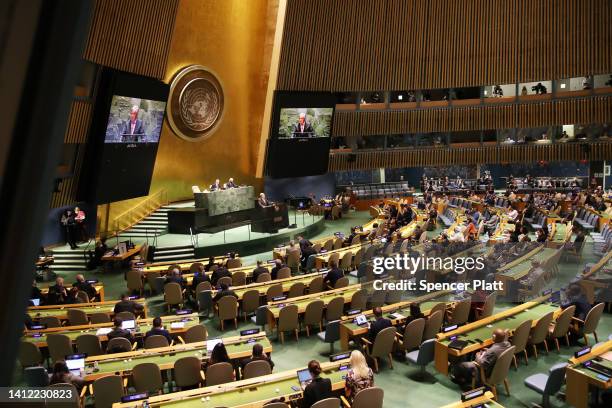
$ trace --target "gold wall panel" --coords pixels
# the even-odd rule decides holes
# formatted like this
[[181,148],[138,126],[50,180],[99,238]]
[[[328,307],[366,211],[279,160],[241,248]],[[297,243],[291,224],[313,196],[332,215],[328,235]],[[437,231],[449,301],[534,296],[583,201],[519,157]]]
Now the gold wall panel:
[[278,89],[292,90],[367,91],[424,89],[488,85],[564,78],[612,72],[612,2],[608,0],[451,0],[289,0],[279,75]]
[[262,181],[255,178],[256,158],[267,83],[263,73],[268,1],[216,0],[210,1],[184,0],[179,3],[176,25],[168,59],[165,81],[169,82],[175,73],[183,67],[192,64],[203,65],[215,74],[223,86],[225,97],[224,115],[214,134],[206,140],[194,143],[183,140],[174,135],[169,126],[164,123],[152,181],[151,191],[167,189],[169,201],[191,198],[191,185],[208,186],[218,177],[223,180],[233,176],[238,183],[260,186]]
[[[178,6],[175,25],[163,80],[168,83],[181,68],[194,64],[202,65],[214,73],[222,84],[225,101],[223,116],[212,137],[199,142],[190,142],[177,137],[164,120],[150,191],[166,190],[169,202],[193,198],[191,186],[208,187],[217,177],[224,181],[233,176],[238,183],[253,185],[260,190],[263,180],[255,178],[261,123],[264,107],[272,42],[269,37],[273,34],[277,16],[269,10],[276,8],[278,0],[181,0]],[[117,215],[141,202],[143,198],[111,203],[109,217],[111,221]],[[100,205],[99,209],[101,217],[106,217],[106,209]]]

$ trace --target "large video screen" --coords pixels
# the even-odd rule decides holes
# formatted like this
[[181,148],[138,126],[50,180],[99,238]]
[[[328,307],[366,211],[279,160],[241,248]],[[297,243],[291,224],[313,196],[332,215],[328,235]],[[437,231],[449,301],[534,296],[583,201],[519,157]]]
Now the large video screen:
[[274,178],[297,177],[316,175],[326,173],[327,169],[334,110],[337,98],[334,94],[327,92],[301,92],[275,91],[274,106],[270,128],[270,135],[267,152],[266,165],[266,174]]
[[333,113],[333,108],[329,107],[319,108],[308,107],[310,108],[281,108],[280,115],[278,135],[279,138],[301,138],[324,137],[329,137],[332,117]]
[[109,68],[104,68],[101,73],[87,148],[77,196],[79,200],[100,204],[140,197],[149,194],[155,160],[160,140],[169,88],[167,84],[157,80],[114,70]]
[[126,96],[114,95],[112,99],[105,137],[105,143],[158,143],[161,132],[166,103],[161,101],[150,100]]

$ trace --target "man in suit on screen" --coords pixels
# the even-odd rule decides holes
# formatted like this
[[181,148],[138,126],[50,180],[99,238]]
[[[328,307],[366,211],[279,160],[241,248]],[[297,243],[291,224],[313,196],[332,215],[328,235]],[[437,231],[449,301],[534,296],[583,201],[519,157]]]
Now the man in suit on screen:
[[306,121],[306,117],[305,113],[300,113],[299,116],[298,122],[295,126],[291,137],[297,138],[302,137],[314,137],[314,132],[310,123]]
[[145,137],[144,129],[142,120],[138,119],[139,109],[138,105],[134,105],[130,112],[130,117],[128,121],[124,122],[122,137],[122,142],[134,142],[143,141]]

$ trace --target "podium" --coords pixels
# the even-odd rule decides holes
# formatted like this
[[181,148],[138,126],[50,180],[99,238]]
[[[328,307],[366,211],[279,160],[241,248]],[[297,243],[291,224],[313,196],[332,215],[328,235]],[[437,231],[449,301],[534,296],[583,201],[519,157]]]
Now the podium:
[[272,233],[276,233],[279,229],[288,227],[289,224],[287,204],[283,203],[278,203],[268,207],[261,208],[263,207],[256,206],[251,215],[251,231],[255,232]]

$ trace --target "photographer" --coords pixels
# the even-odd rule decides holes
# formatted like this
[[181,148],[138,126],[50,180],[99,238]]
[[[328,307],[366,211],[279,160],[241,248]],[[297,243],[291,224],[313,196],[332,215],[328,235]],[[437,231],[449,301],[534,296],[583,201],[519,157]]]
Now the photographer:
[[532,91],[536,93],[536,95],[542,95],[547,93],[547,88],[540,82],[539,81],[537,85],[532,87]]

